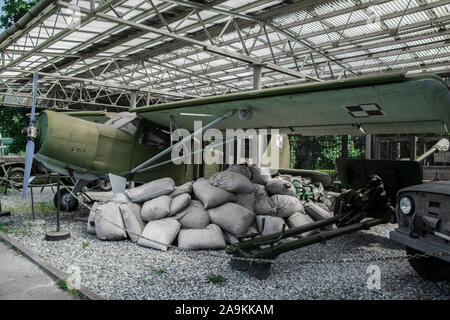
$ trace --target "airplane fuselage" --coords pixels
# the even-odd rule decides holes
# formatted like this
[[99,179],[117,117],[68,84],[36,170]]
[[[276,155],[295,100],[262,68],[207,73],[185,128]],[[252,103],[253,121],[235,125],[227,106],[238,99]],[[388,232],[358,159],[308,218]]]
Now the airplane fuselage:
[[[144,172],[133,176],[129,175],[130,170],[151,157],[157,154],[162,150],[141,143],[143,126],[139,125],[134,135],[116,128],[100,123],[91,122],[60,113],[49,111],[43,111],[39,116],[36,123],[39,133],[35,158],[51,170],[66,175],[73,175],[78,179],[89,181],[105,177],[108,173],[128,178],[131,180],[144,182],[163,177],[170,176],[178,183],[182,183],[186,180],[192,179],[192,173],[187,172],[188,168],[184,165],[167,164],[149,172]],[[169,155],[160,161],[169,159]]]

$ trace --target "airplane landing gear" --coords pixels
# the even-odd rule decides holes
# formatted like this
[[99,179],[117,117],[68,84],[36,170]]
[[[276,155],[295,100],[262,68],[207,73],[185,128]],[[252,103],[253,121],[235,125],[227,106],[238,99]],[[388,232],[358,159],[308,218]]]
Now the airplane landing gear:
[[[63,188],[59,190],[60,196],[60,209],[67,212],[71,212],[76,210],[79,206],[79,204],[78,200],[74,197],[72,195],[68,189],[64,188]],[[58,193],[55,193],[54,199],[54,203],[57,208],[58,202],[57,204],[58,198]]]

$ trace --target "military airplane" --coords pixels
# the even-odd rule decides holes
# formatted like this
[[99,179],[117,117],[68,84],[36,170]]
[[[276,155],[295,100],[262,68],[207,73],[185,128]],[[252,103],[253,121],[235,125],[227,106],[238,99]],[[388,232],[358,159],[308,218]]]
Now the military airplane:
[[[172,144],[170,137],[173,127],[194,130],[194,120],[209,120],[202,130],[212,127],[222,131],[230,128],[253,129],[278,129],[285,134],[320,135],[349,135],[448,132],[450,121],[450,98],[449,87],[440,77],[433,75],[422,75],[410,76],[403,73],[347,79],[282,87],[188,100],[144,107],[133,108],[126,112],[117,113],[99,112],[77,112],[59,113],[47,110],[35,117],[35,93],[37,82],[37,74],[34,78],[34,95],[29,127],[24,130],[28,140],[26,151],[27,158],[23,192],[25,198],[33,156],[50,170],[61,174],[74,176],[78,180],[72,191],[76,194],[91,181],[109,176],[114,192],[123,192],[127,181],[145,182],[164,177],[172,177],[177,184],[197,178],[201,174],[199,166],[189,165],[175,165],[170,158],[170,151],[180,142]],[[78,203],[67,189],[61,193],[61,206],[68,211],[74,210]],[[286,160],[281,165],[286,166]]]

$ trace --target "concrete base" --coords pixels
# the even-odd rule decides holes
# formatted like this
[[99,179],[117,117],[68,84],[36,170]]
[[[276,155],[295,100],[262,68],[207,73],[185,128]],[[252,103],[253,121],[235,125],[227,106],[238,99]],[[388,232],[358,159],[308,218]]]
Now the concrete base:
[[10,216],[11,214],[11,212],[9,211],[3,211],[1,212],[0,213],[0,217]]
[[60,231],[53,231],[46,233],[45,238],[48,241],[57,241],[64,240],[70,238],[70,234],[71,235],[69,231],[62,230]]

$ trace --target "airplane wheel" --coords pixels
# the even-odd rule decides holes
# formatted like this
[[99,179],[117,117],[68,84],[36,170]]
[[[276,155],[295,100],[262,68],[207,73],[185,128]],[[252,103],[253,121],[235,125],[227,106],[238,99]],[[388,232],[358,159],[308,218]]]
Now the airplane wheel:
[[99,189],[106,192],[112,190],[112,187],[110,181],[107,180],[103,180],[101,184],[99,185]]
[[[407,259],[411,266],[418,274],[426,279],[436,281],[450,281],[450,263],[441,259],[434,257],[426,257],[422,258]],[[406,247],[406,251],[408,255],[422,254],[424,253],[409,247]]]
[[[60,208],[62,211],[71,212],[77,209],[79,205],[79,203],[77,199],[73,197],[69,191],[68,189],[62,188],[64,189],[60,189]],[[54,203],[57,208],[57,206],[58,194],[56,193],[54,197]]]

